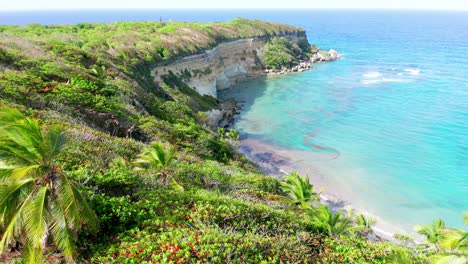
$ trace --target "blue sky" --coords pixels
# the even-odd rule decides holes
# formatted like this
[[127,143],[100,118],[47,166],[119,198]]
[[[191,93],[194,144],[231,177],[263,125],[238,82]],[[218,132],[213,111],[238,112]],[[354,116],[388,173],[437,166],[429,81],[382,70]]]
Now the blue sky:
[[3,0],[0,6],[0,10],[52,9],[98,9],[121,8],[158,8],[162,9],[167,8],[198,8],[202,9],[211,8],[223,8],[227,9],[232,8],[244,9],[253,8],[296,8],[300,9],[311,8],[354,8],[361,9],[365,8],[392,9],[420,9],[443,10],[468,10],[468,0],[319,0],[236,0],[232,1],[214,0],[196,0],[194,1],[186,0],[86,0]]

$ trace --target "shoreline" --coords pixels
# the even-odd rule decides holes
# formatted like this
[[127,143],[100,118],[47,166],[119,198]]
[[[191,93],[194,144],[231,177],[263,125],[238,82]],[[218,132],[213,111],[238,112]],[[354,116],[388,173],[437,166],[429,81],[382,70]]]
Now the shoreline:
[[313,184],[316,191],[326,187],[324,192],[320,195],[320,202],[329,206],[333,211],[344,210],[348,208],[353,209],[355,213],[363,214],[367,216],[371,216],[376,220],[376,224],[372,228],[376,236],[381,239],[396,243],[395,234],[401,234],[410,235],[417,244],[418,242],[414,235],[400,228],[385,221],[377,215],[371,213],[364,210],[354,203],[349,199],[349,190],[342,189],[338,186],[333,184],[329,177],[319,171],[319,168],[310,164],[302,165],[298,165],[303,161],[309,159],[319,160],[325,158],[320,154],[307,151],[292,150],[286,149],[269,144],[258,139],[250,138],[245,135],[241,135],[240,143],[238,152],[244,155],[257,165],[259,170],[263,173],[281,180],[283,176],[292,172],[297,172],[302,175],[307,175],[311,184]]

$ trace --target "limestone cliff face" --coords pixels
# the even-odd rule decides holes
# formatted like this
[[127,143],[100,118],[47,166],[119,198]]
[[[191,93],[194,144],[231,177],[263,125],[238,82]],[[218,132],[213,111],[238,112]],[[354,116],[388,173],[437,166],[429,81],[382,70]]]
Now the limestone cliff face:
[[[183,80],[192,88],[196,90],[199,94],[217,97],[217,91],[228,88],[232,85],[239,81],[249,77],[265,74],[262,58],[265,45],[268,41],[270,37],[255,37],[257,38],[240,39],[221,43],[212,49],[206,50],[200,54],[184,57],[165,65],[159,65],[152,69],[151,73],[156,83],[161,83],[163,76],[167,75],[171,72],[179,77]],[[304,32],[296,32],[280,35],[296,43],[307,38]]]

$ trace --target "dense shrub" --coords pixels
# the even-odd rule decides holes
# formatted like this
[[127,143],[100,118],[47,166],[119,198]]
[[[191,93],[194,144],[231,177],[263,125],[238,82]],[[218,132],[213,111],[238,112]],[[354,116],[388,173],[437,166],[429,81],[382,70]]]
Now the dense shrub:
[[[280,69],[283,67],[289,67],[296,64],[303,54],[303,50],[298,45],[283,37],[271,39],[269,43],[267,43],[265,47],[265,51],[263,55],[263,59],[265,63],[268,68]],[[302,48],[306,48],[304,44]]]

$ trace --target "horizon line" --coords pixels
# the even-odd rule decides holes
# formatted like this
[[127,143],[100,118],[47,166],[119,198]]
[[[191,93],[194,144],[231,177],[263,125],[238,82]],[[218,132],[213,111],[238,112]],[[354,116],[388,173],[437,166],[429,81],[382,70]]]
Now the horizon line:
[[309,10],[314,11],[319,10],[334,11],[332,10],[355,11],[442,11],[468,12],[468,9],[457,9],[413,8],[387,8],[365,7],[356,8],[354,7],[326,8],[327,7],[313,8],[266,8],[233,8],[215,7],[201,8],[197,7],[191,8],[161,8],[127,7],[94,8],[89,8],[85,7],[83,8],[68,8],[32,9],[0,9],[0,12],[15,12],[46,11],[123,11],[127,10],[140,11],[150,11],[154,10],[171,11],[194,11],[192,10],[201,11],[234,10],[241,11],[305,11]]

